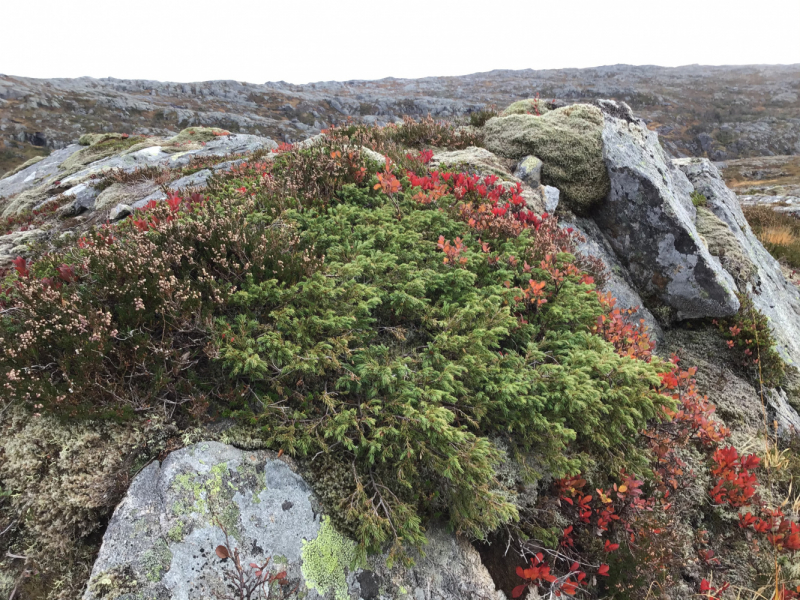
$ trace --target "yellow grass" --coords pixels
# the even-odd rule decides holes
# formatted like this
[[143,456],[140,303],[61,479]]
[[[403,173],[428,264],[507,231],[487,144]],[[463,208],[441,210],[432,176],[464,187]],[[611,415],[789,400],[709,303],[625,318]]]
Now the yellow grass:
[[758,236],[762,243],[783,246],[790,246],[798,239],[792,229],[788,227],[768,227],[761,231]]

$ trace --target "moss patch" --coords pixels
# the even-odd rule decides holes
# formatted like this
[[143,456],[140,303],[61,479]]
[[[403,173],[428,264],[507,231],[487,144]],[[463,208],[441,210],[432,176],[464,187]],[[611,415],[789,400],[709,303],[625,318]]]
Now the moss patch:
[[698,232],[705,240],[710,253],[720,258],[723,267],[739,281],[744,282],[753,282],[757,274],[757,269],[746,255],[742,252],[742,248],[737,239],[728,226],[709,210],[701,206],[697,206],[697,214],[696,225]]
[[530,98],[530,99],[521,100],[513,103],[504,110],[502,111],[501,116],[506,116],[518,114],[529,114],[536,115],[537,108],[540,116],[551,111],[546,102],[541,99]]
[[138,589],[138,582],[129,565],[122,567],[115,567],[99,574],[91,579],[88,585],[88,590],[94,597],[106,600],[114,600],[126,594],[133,593]]
[[492,119],[484,127],[486,148],[502,156],[517,159],[533,154],[543,160],[542,183],[557,187],[572,210],[579,214],[587,212],[592,205],[606,196],[610,189],[610,183],[603,156],[602,132],[603,128],[603,115],[599,108],[590,105],[576,104],[549,112],[540,117],[526,114],[518,114]]

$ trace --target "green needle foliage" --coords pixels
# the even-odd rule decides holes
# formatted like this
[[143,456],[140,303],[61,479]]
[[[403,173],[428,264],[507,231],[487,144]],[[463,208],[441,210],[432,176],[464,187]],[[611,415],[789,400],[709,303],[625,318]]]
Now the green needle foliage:
[[[395,556],[403,556],[403,546],[423,544],[425,518],[444,513],[455,529],[479,538],[518,517],[512,494],[496,476],[507,452],[531,465],[526,477],[561,477],[600,463],[610,472],[622,467],[641,470],[647,461],[636,447],[637,433],[667,399],[657,393],[659,365],[621,356],[592,329],[606,309],[568,251],[545,256],[539,232],[528,228],[519,235],[485,234],[483,240],[461,216],[457,200],[448,194],[429,204],[418,202],[405,177],[400,192],[383,193],[374,168],[345,142],[332,137],[326,145],[284,152],[277,159],[243,166],[210,182],[210,198],[174,199],[135,216],[114,231],[95,230],[78,247],[7,275],[6,311],[0,317],[0,337],[6,350],[0,359],[0,371],[10,383],[8,399],[74,418],[112,413],[119,416],[157,406],[193,414],[207,404],[257,430],[267,445],[329,465],[345,478],[333,502],[363,550],[376,551],[391,542]],[[459,262],[445,261],[439,237],[463,243]],[[523,292],[532,281],[545,282],[543,304],[530,303]]]

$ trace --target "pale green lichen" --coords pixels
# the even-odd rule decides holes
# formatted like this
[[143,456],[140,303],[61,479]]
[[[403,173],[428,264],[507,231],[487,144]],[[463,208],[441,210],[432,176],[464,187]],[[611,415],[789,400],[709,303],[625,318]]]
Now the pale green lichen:
[[243,479],[252,485],[247,486],[252,488],[251,503],[258,504],[261,502],[260,495],[262,491],[266,490],[266,474],[263,463],[243,462],[238,466],[236,470]]
[[168,144],[184,144],[188,142],[208,142],[223,136],[229,135],[229,131],[214,127],[191,127],[183,130],[175,136],[167,141]]
[[335,600],[349,600],[348,587],[346,579],[347,570],[357,568],[357,548],[355,543],[338,532],[327,516],[324,516],[317,538],[310,542],[303,540],[303,547],[301,552],[302,564],[301,568],[307,587],[315,590],[321,595],[325,595],[332,590]]
[[163,577],[164,573],[169,570],[172,560],[172,553],[166,541],[161,539],[148,551],[142,556],[142,565],[147,579],[152,582],[159,582]]
[[183,538],[185,534],[185,524],[183,520],[178,520],[175,525],[171,528],[167,534],[167,537],[173,542],[180,542]]
[[234,536],[238,535],[239,529],[240,510],[236,503],[232,501],[234,494],[238,491],[238,487],[231,482],[227,463],[220,463],[211,468],[208,475],[204,476],[193,473],[187,473],[176,476],[172,485],[172,489],[183,494],[183,498],[176,500],[173,507],[173,515],[178,516],[188,515],[195,513],[207,519],[211,524],[220,525],[230,534]]

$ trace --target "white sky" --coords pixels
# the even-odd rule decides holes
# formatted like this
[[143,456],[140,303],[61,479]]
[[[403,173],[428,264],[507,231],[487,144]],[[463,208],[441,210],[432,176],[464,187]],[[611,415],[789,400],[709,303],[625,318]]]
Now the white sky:
[[282,80],[297,84],[315,81],[464,74],[499,69],[588,67],[621,63],[672,66],[691,64],[800,64],[800,0],[463,0],[179,0],[0,0],[0,73],[33,77],[75,77],[82,76],[155,79],[181,82],[226,79],[259,83]]

